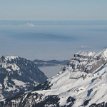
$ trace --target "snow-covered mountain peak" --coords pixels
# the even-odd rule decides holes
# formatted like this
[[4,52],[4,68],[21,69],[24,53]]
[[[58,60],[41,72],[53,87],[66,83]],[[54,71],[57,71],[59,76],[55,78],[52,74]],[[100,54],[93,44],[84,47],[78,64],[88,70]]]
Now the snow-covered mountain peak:
[[17,56],[2,56],[0,59],[0,78],[1,90],[0,90],[2,95],[5,97],[9,96],[10,93],[14,93],[11,95],[13,95],[21,91],[29,90],[31,86],[32,87],[33,87],[39,83],[43,83],[44,82],[48,79],[47,78],[43,72],[41,72],[34,62]]
[[[99,53],[91,53],[91,55],[90,55],[86,52],[87,53],[83,52],[82,53],[74,54],[74,56],[70,61],[70,63],[66,66],[64,67],[63,72],[49,80],[50,86],[51,86],[50,89],[46,90],[38,91],[34,91],[37,93],[47,97],[47,96],[54,95],[58,96],[59,100],[59,107],[65,106],[68,107],[91,107],[91,105],[96,104],[94,107],[98,107],[97,106],[97,104],[101,105],[103,101],[105,105],[106,104],[107,100],[107,79],[107,63],[104,57],[100,56],[102,55],[101,53],[99,57],[98,54]],[[70,97],[72,99],[68,102],[67,102]],[[104,55],[106,52],[107,51],[103,51]],[[99,107],[103,107],[103,106],[101,106]],[[55,107],[57,107],[56,105]],[[105,107],[107,106],[104,106]]]
[[8,61],[14,60],[15,59],[20,57],[18,56],[1,56],[0,60],[1,58],[2,62],[3,60]]
[[11,60],[10,61],[15,59],[20,57],[18,56],[5,56],[6,61],[7,60]]
[[74,54],[74,55],[78,54],[76,55],[84,56],[93,57],[96,53],[92,51],[79,51],[78,53]]

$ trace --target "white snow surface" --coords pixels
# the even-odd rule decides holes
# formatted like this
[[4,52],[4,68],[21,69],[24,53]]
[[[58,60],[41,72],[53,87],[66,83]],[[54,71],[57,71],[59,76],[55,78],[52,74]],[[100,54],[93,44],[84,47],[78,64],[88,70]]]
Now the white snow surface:
[[19,86],[23,86],[23,87],[27,85],[22,81],[16,79],[12,79],[12,81],[16,84],[14,85],[21,87]]
[[107,57],[107,49],[105,49],[102,53],[102,54],[106,59]]
[[14,59],[18,58],[18,56],[5,56],[5,59],[10,61]]
[[77,53],[75,53],[80,55],[83,56],[87,56],[92,57],[97,53],[88,51],[87,52],[85,51],[81,51]]
[[[90,59],[87,60],[84,66],[86,66],[88,64],[92,65],[96,63],[96,64],[99,64],[99,69],[97,68],[92,71],[87,73],[88,72],[81,71],[81,69],[72,68],[71,66],[67,66],[65,71],[61,73],[61,71],[57,76],[53,76],[55,77],[49,79],[50,83],[51,85],[52,83],[51,89],[48,90],[36,91],[37,93],[42,94],[45,96],[52,95],[58,95],[60,98],[60,102],[59,100],[60,106],[66,105],[67,98],[71,96],[72,97],[76,99],[74,104],[73,107],[82,107],[84,101],[89,100],[90,100],[87,106],[85,107],[90,107],[88,106],[94,103],[99,104],[97,103],[107,102],[107,65],[104,61],[104,63],[100,64],[96,62],[100,61],[96,59],[95,60],[94,56],[98,56],[99,55],[101,58],[101,62],[103,60],[105,61],[106,60],[101,57],[104,56],[103,58],[106,58],[107,56],[107,49],[105,50],[99,54],[98,55],[97,53],[93,55],[93,59],[91,59],[91,63],[90,64]],[[78,63],[81,65],[81,62]],[[35,93],[35,90],[34,92],[31,93]],[[76,63],[77,65],[79,64],[77,63]],[[98,70],[97,71],[97,72],[94,71]]]
[[17,71],[21,69],[14,63],[14,64],[3,63],[1,64],[2,68],[8,69],[7,70],[9,71],[14,70],[12,71]]

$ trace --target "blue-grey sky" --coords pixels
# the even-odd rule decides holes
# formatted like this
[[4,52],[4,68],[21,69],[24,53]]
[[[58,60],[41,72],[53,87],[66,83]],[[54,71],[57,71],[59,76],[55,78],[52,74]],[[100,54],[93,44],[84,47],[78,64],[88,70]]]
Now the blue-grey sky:
[[67,59],[71,58],[72,53],[73,53],[81,49],[94,50],[103,49],[101,48],[107,47],[107,13],[107,0],[0,0],[0,55],[16,55],[29,58],[30,59]]
[[0,19],[21,19],[32,20],[32,19],[46,20],[50,19],[51,20],[58,20],[63,19],[61,20],[76,19],[107,19],[107,13],[106,15],[107,9],[107,0],[0,0]]
[[100,50],[106,47],[107,47],[107,21],[105,20],[92,21],[88,20],[82,21],[75,20],[67,21],[5,21],[1,20],[0,23],[0,56],[3,55],[15,55],[24,57],[30,59],[70,59],[72,56],[72,54],[81,50]]

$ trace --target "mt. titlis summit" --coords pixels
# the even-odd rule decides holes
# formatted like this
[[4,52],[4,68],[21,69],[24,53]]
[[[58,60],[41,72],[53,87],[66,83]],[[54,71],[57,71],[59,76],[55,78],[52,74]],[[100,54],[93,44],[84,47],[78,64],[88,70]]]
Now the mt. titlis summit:
[[[10,98],[2,99],[0,103],[0,107],[107,107],[107,49],[97,53],[95,52],[81,52],[74,54],[74,56],[69,62],[66,66],[64,66],[60,72],[55,76],[51,78],[50,78],[45,82],[36,86],[32,91],[27,91],[21,94],[18,94]],[[24,76],[24,71],[18,70],[23,67],[23,62],[27,61],[23,59],[23,61],[18,60],[19,59],[18,57],[16,61],[12,60],[7,66],[8,63],[4,64],[6,63],[1,64],[0,73],[0,79],[1,85],[3,89],[9,91],[11,86],[12,86],[17,89],[17,87],[20,88],[22,87],[15,85],[17,83],[22,84],[23,87],[25,83],[25,81],[27,81],[26,83],[30,81],[34,81],[43,82],[46,78],[37,68],[36,72],[35,69],[32,73],[27,67],[25,70],[30,76],[30,71],[33,75],[33,72],[36,74],[28,78],[26,74]],[[22,79],[20,79],[20,75],[23,75]],[[39,76],[45,78],[40,79]],[[12,69],[17,69],[17,74],[15,70]],[[30,61],[30,65],[32,66],[32,64]],[[18,80],[20,80],[21,82],[19,83]],[[9,76],[5,76],[7,75],[7,72]],[[16,64],[14,66],[13,62],[14,63]],[[34,69],[34,65],[32,69]],[[10,82],[6,82],[9,81],[10,79]],[[11,67],[11,72],[10,70]],[[16,79],[17,76],[17,81]],[[22,80],[24,81],[23,83]]]

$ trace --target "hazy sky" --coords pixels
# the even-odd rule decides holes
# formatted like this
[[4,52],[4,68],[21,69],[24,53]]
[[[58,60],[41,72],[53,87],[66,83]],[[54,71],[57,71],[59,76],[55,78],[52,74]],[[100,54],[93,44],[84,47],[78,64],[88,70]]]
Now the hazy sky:
[[29,20],[36,19],[42,20],[53,19],[55,20],[60,19],[107,19],[107,0],[0,0],[0,19],[25,19]]
[[[101,49],[107,46],[107,0],[0,0],[0,51],[0,55],[16,55],[26,57],[30,59],[36,59],[34,58],[43,59],[64,59],[71,58],[71,54],[75,51],[82,49]],[[44,21],[39,21],[39,22],[37,20],[46,20]],[[77,21],[80,20],[85,20],[85,22],[83,21]],[[48,20],[50,20],[55,20],[54,21],[50,21]],[[23,20],[28,20],[26,21],[21,21]],[[73,20],[78,19],[75,21]],[[31,20],[36,20],[36,22],[35,21]],[[60,21],[55,21],[56,20],[58,20]]]
[[24,57],[31,59],[69,59],[71,58],[73,53],[76,52],[78,52],[80,50],[99,50],[104,48],[107,47],[107,21],[101,20],[103,21],[76,21],[72,20],[72,21],[26,21],[0,21],[0,56],[3,55],[16,55]]

